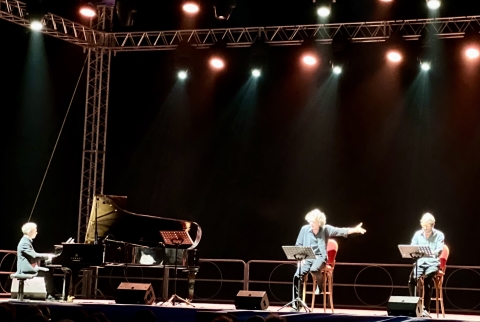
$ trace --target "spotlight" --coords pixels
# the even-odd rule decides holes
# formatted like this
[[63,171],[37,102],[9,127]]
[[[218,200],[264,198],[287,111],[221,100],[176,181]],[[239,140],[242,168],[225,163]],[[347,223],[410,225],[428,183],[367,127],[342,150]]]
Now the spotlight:
[[427,7],[432,10],[435,10],[439,8],[441,4],[441,1],[439,0],[426,0],[427,2]]
[[43,20],[45,15],[48,11],[47,2],[43,0],[30,0],[32,1],[27,1],[26,6],[26,15],[30,22],[30,28],[35,31],[39,31],[43,29]]
[[470,47],[465,50],[465,54],[468,59],[477,59],[480,55],[480,53],[478,49],[473,47]]
[[431,63],[429,62],[421,62],[420,65],[421,70],[425,71],[429,71],[431,68]]
[[309,66],[313,66],[317,64],[317,57],[316,57],[312,54],[305,54],[304,56],[303,54],[302,60],[304,64]]
[[318,8],[317,13],[321,18],[325,18],[329,16],[331,12],[331,11],[330,7],[326,6],[322,6]]
[[92,18],[96,16],[96,9],[93,5],[92,3],[87,3],[89,4],[82,5],[79,10],[79,13],[83,16],[88,18]]
[[402,56],[400,52],[396,51],[389,51],[387,54],[387,56],[388,60],[392,62],[397,63],[401,62],[402,58]]
[[261,76],[261,70],[259,69],[252,69],[252,71],[251,72],[253,77],[257,78]]
[[31,30],[36,31],[41,31],[43,29],[43,25],[41,21],[35,20],[31,22],[30,26]]
[[332,68],[334,74],[338,75],[342,73],[342,67],[340,66],[334,66],[333,69]]
[[186,2],[185,1],[182,7],[183,11],[189,14],[194,14],[198,13],[199,9],[199,5],[195,2],[189,1]]
[[210,59],[210,63],[211,67],[217,70],[220,70],[224,68],[225,67],[225,63],[224,63],[223,59],[222,59],[218,57],[214,57]]
[[214,0],[214,3],[213,3],[215,18],[219,20],[228,20],[233,10],[236,6],[236,1],[234,0]]
[[183,70],[180,70],[177,74],[177,75],[179,79],[184,80],[186,79],[188,75],[187,76],[187,71]]
[[192,69],[192,65],[190,59],[192,47],[187,43],[181,42],[178,46],[175,52],[175,59],[174,61],[175,69],[177,72],[177,77],[182,80],[186,79],[188,76],[188,72]]
[[252,45],[250,49],[249,58],[249,67],[251,71],[253,77],[257,78],[261,76],[261,72],[268,64],[268,46],[265,42],[265,38],[264,35],[259,35]]

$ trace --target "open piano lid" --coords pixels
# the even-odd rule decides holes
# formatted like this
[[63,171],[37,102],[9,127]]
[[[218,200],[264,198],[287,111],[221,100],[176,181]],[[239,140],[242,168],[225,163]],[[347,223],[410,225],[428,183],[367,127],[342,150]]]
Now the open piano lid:
[[[127,196],[117,196],[95,195],[87,228],[85,243],[90,244],[94,243],[95,231],[95,218],[97,217],[97,226],[99,240],[101,241],[106,238],[113,240],[154,247],[163,242],[160,231],[186,231],[192,240],[193,244],[178,247],[192,249],[196,247],[200,241],[202,233],[201,228],[197,223],[190,221],[137,214],[124,210],[127,203]],[[97,216],[94,215],[97,211]]]

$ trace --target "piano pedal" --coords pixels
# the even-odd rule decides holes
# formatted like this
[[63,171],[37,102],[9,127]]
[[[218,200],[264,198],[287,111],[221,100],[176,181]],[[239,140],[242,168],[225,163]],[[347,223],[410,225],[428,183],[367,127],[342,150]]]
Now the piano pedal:
[[76,297],[72,296],[67,296],[67,303],[73,303],[74,298]]

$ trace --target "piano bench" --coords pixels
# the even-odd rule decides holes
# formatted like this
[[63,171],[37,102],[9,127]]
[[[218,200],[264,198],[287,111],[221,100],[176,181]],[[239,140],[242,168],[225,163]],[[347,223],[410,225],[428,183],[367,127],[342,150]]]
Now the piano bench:
[[13,273],[15,274],[10,274],[10,277],[13,281],[13,279],[17,279],[19,283],[18,287],[17,300],[19,301],[23,301],[24,299],[24,284],[25,280],[29,279],[33,279],[37,274],[21,274]]

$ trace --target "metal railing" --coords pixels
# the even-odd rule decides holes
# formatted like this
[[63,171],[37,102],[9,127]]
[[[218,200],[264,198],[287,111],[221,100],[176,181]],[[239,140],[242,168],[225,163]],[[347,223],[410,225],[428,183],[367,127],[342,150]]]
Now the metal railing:
[[[266,290],[272,304],[283,304],[290,300],[291,294],[292,277],[296,269],[296,263],[291,261],[261,260],[252,260],[247,262],[236,259],[201,259],[199,272],[196,279],[195,294],[196,301],[233,303],[236,293],[241,290]],[[335,268],[334,291],[335,289],[334,301],[336,307],[384,309],[390,295],[408,295],[407,286],[408,277],[412,268],[412,264],[366,263],[359,263],[337,262]],[[471,313],[480,308],[480,266],[448,265],[443,284],[445,308],[449,311]],[[111,291],[123,280],[131,281],[156,283],[165,286],[162,275],[155,270],[133,269],[127,274],[125,270],[119,272],[118,267],[104,270],[98,276],[99,283],[99,290],[110,285]],[[0,296],[9,294],[5,286],[12,269],[13,261],[7,260],[12,255],[16,256],[16,251],[0,250]],[[177,282],[186,284],[187,279],[180,273]],[[99,293],[108,297],[108,291]],[[174,279],[170,277],[168,282],[173,283]],[[187,290],[179,286],[179,290]]]

